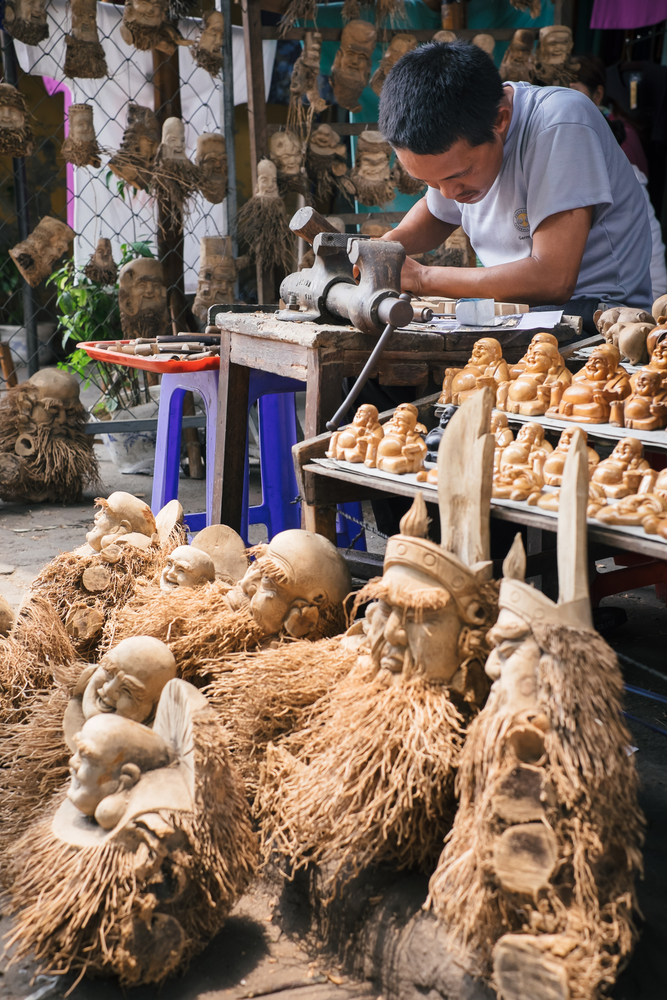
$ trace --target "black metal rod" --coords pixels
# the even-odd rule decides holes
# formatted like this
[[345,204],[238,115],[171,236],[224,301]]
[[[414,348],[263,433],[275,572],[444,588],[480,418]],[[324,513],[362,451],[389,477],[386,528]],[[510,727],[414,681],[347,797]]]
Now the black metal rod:
[[[333,432],[337,430],[349,408],[354,404],[370,376],[373,369],[377,363],[396,327],[388,323],[370,355],[364,367],[342,405],[336,412],[331,420],[327,422],[326,426],[329,431]],[[400,298],[405,301],[410,301],[410,293],[402,293]]]
[[[21,275],[24,323],[27,333],[28,375],[32,377],[39,369],[39,343],[37,334],[36,315],[33,290],[26,280]],[[30,231],[27,179],[24,157],[14,157],[12,161],[13,169],[15,204],[18,223],[19,241],[26,241]],[[13,41],[10,35],[3,30],[2,39],[6,81],[14,87],[18,87],[18,63]]]

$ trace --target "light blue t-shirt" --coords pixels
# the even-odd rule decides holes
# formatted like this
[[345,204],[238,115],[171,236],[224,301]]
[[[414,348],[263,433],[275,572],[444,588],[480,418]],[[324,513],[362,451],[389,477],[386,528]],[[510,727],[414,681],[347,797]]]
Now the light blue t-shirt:
[[520,82],[511,84],[514,94],[512,119],[505,143],[501,170],[488,194],[477,204],[461,204],[443,197],[437,189],[429,188],[426,195],[429,211],[440,219],[463,227],[484,267],[512,262],[532,255],[533,233],[544,219],[558,212],[594,205],[592,221],[573,298],[597,297],[601,301],[621,302],[634,307],[649,308],[652,300],[650,279],[651,235],[644,196],[631,166],[602,114],[591,100],[576,90],[553,87],[543,88]]

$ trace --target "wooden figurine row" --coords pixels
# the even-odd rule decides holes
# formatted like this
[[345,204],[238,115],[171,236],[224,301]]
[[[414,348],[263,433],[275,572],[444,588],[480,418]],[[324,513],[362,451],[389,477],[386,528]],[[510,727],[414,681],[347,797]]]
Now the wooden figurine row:
[[403,403],[398,406],[390,421],[383,425],[379,421],[378,409],[373,404],[363,404],[356,412],[352,423],[344,427],[332,436],[327,456],[333,458],[395,474],[420,473],[425,469],[423,463],[427,448],[424,438],[426,427],[418,421],[418,410],[412,403]]
[[620,362],[620,352],[614,341],[613,325],[606,330],[606,342],[593,348],[584,368],[576,374],[569,372],[559,351],[556,337],[548,333],[537,333],[533,338],[523,358],[516,365],[509,365],[502,356],[502,347],[495,338],[485,337],[475,343],[470,358],[464,368],[446,368],[439,404],[460,405],[466,398],[485,387],[493,389],[496,407],[499,411],[527,416],[543,416],[585,424],[609,424],[641,431],[661,430],[667,426],[667,344],[663,336],[667,331],[667,297],[663,297],[653,305],[659,322],[651,328],[646,322],[630,324],[623,330],[643,326],[643,335],[651,348],[650,361],[636,373],[629,374]]
[[[635,438],[627,437],[619,440],[608,458],[601,460],[596,450],[586,443],[586,449],[589,477],[588,516],[609,525],[644,527],[646,534],[656,534],[667,539],[667,470],[659,471],[653,470],[644,456],[642,442]],[[536,422],[523,425],[515,438],[503,412],[493,414],[491,428],[496,440],[492,493],[493,498],[523,501],[546,510],[557,511],[565,461],[576,431],[580,430],[586,442],[586,433],[582,428],[568,427],[562,432],[555,450],[546,439],[543,427]]]

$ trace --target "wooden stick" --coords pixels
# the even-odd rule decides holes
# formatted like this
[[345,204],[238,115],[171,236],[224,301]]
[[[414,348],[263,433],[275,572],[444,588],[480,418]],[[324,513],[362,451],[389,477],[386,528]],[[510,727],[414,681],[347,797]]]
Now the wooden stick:
[[7,343],[0,343],[0,363],[7,388],[18,386],[18,382],[12,357],[10,348]]

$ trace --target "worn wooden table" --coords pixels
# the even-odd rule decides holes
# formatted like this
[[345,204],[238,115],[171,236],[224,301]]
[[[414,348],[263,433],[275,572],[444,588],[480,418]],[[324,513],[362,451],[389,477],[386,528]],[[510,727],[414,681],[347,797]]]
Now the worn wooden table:
[[[244,314],[221,312],[216,315],[216,325],[221,329],[221,346],[217,436],[215,459],[215,487],[213,497],[213,523],[225,523],[240,531],[250,370],[254,369],[302,381],[306,392],[305,437],[312,438],[320,434],[343,400],[342,384],[345,377],[354,377],[360,373],[377,339],[361,333],[353,327],[280,321],[267,312]],[[405,331],[396,331],[373,374],[383,385],[426,387],[431,377],[441,381],[449,358],[445,359],[443,335],[423,332],[416,325]],[[312,506],[305,507],[304,526],[335,540],[335,511]]]

